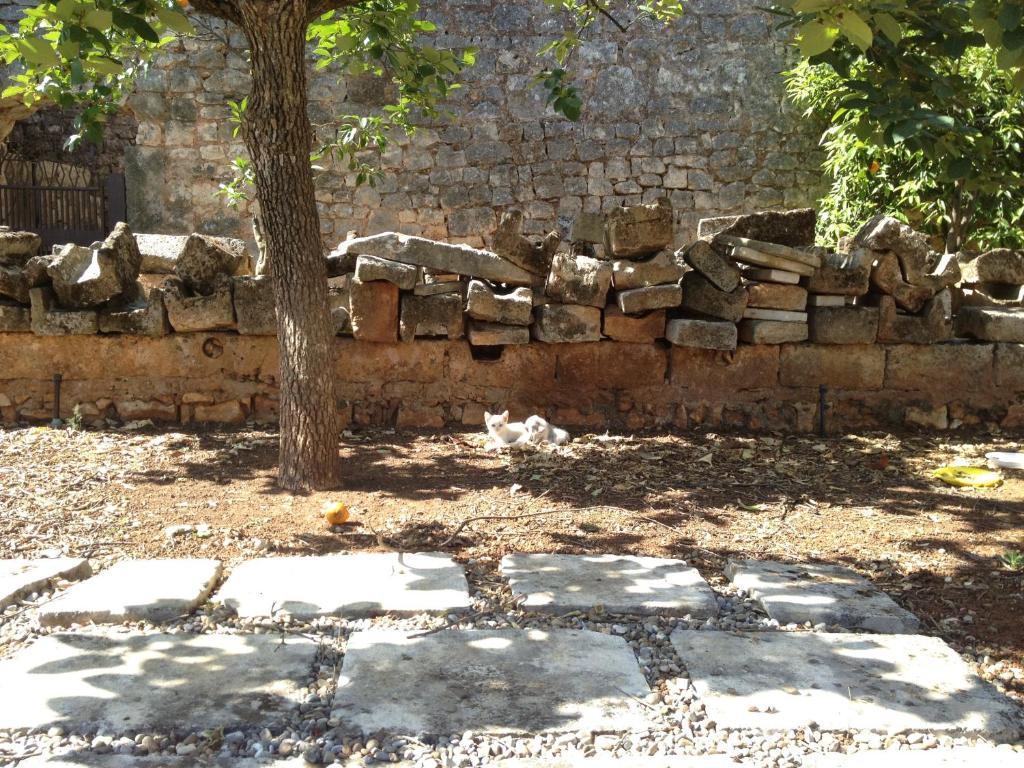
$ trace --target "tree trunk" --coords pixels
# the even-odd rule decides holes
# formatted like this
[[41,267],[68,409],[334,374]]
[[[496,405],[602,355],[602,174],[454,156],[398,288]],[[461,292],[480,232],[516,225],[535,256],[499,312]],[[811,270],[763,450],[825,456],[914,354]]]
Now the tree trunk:
[[307,114],[307,76],[305,54],[307,0],[238,0],[241,24],[250,44],[253,83],[243,127],[245,141],[253,165],[261,228],[268,256],[268,268],[276,298],[281,376],[280,389],[280,446],[279,485],[292,490],[335,487],[339,479],[339,422],[333,379],[333,333],[328,306],[327,283],[309,156],[313,135]]
[[945,253],[954,253],[960,250],[963,246],[965,227],[965,214],[964,183],[962,179],[957,179],[954,184],[953,196],[950,206],[950,220],[945,245]]

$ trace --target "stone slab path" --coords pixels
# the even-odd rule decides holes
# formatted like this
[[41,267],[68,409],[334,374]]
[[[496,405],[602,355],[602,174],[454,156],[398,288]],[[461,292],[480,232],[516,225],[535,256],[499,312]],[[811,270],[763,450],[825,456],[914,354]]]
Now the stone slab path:
[[33,644],[0,663],[0,677],[5,691],[17,691],[17,695],[0,695],[0,729],[43,728],[58,725],[81,732],[97,727],[116,732],[147,727],[158,729],[262,726],[298,706],[306,696],[306,687],[317,650],[316,644],[303,638],[290,638],[282,646],[280,637],[267,635],[104,634],[60,633],[37,639]]
[[981,747],[965,747],[961,748],[912,751],[907,750],[867,751],[848,755],[835,753],[809,756],[804,761],[803,768],[1024,768],[1024,753],[1004,749]]
[[1020,711],[972,672],[965,662],[940,639],[922,636],[769,632],[747,634],[677,630],[670,638],[687,669],[696,690],[720,729],[794,730],[815,722],[821,730],[871,730],[886,734],[910,730],[968,732],[993,738],[1012,737],[1021,731]]
[[39,620],[45,626],[65,626],[88,623],[117,623],[133,620],[146,620],[156,623],[169,621],[190,612],[206,600],[220,575],[221,567],[219,561],[204,559],[168,559],[164,560],[123,560],[97,575],[71,588],[40,609]]
[[606,555],[586,556],[551,554],[514,554],[503,557],[499,570],[508,580],[514,595],[526,597],[522,604],[525,609],[561,613],[578,610],[588,611],[602,605],[607,613],[642,614],[669,613],[681,616],[689,614],[693,619],[704,619],[718,615],[715,594],[698,572],[683,561],[648,557]]
[[52,579],[61,578],[75,579],[88,577],[93,571],[86,560],[75,558],[53,558],[51,559],[16,559],[0,560],[0,609],[10,605],[23,595],[36,591]]
[[241,617],[262,617],[284,611],[299,619],[310,619],[322,616],[364,617],[390,613],[408,615],[427,612],[442,613],[466,609],[471,605],[465,573],[450,557],[442,553],[356,553],[319,557],[264,558],[245,562],[236,567],[214,598],[233,610]]
[[843,567],[808,564],[793,565],[769,561],[735,561],[727,564],[725,573],[735,587],[745,590],[762,605],[769,617],[783,624],[826,624],[891,634],[916,632],[920,628],[918,619],[895,603],[890,597],[855,572]]
[[350,638],[336,692],[333,717],[370,733],[381,729],[404,734],[473,732],[498,734],[579,731],[622,731],[647,725],[639,700],[651,693],[631,650],[622,638],[580,630],[449,630],[417,638],[404,631],[374,630],[354,633]]
[[611,756],[537,758],[516,758],[495,763],[496,768],[742,768],[742,766],[726,755],[703,755],[701,756],[647,756],[640,759],[627,757],[619,758]]

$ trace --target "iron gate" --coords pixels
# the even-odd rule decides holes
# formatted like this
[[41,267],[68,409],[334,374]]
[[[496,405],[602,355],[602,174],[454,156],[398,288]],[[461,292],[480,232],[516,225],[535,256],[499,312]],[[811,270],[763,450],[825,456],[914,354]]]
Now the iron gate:
[[42,237],[44,251],[49,251],[54,244],[73,243],[84,245],[104,239],[116,223],[127,218],[124,174],[102,174],[97,170],[72,164],[42,160],[30,160],[8,155],[0,164],[0,223],[13,229],[34,232]]

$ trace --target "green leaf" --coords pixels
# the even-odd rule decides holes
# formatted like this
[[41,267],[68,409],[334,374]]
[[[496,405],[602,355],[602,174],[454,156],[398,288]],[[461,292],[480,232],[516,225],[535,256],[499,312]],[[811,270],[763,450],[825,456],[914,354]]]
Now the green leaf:
[[813,57],[829,50],[834,43],[838,35],[838,30],[826,27],[818,21],[811,21],[801,27],[798,37],[798,43],[801,54],[807,58]]
[[915,136],[919,133],[923,125],[920,121],[912,119],[903,121],[894,126],[892,130],[892,137],[894,142],[898,144],[906,141],[906,140]]
[[874,20],[880,31],[896,45],[902,40],[903,34],[902,28],[893,16],[887,13],[879,13],[874,16]]
[[191,34],[195,32],[194,27],[189,19],[183,14],[169,8],[161,7],[156,10],[156,15],[165,26],[169,29],[180,34]]
[[36,37],[26,37],[15,41],[19,51],[27,63],[43,67],[55,66],[59,63],[59,59],[53,47],[46,41]]
[[998,16],[998,21],[1003,30],[1009,31],[1016,29],[1024,18],[1024,5],[1004,0],[1004,4]]
[[98,8],[94,8],[84,15],[82,22],[85,26],[102,31],[106,31],[112,26],[113,20],[113,16],[112,11]]
[[871,47],[873,40],[873,33],[869,25],[854,11],[847,9],[837,16],[839,27],[845,36],[855,45],[863,51]]

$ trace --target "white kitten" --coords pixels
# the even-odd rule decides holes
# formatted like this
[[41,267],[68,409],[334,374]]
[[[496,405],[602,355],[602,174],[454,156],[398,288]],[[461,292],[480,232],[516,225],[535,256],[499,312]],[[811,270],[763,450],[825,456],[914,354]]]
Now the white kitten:
[[529,442],[536,444],[545,444],[562,445],[569,441],[569,436],[568,432],[562,429],[555,427],[542,417],[538,415],[530,416],[526,421],[525,425],[528,435]]
[[485,446],[485,450],[497,450],[512,445],[521,445],[529,442],[529,434],[525,424],[521,422],[508,423],[509,413],[507,410],[500,414],[492,414],[485,411],[485,425],[490,439]]

